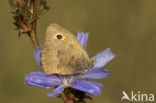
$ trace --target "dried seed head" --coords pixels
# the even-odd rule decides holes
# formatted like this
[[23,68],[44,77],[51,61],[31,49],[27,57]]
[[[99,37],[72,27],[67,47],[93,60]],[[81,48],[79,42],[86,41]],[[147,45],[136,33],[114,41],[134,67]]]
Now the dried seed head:
[[45,10],[49,10],[49,7],[47,5],[47,1],[45,0],[40,0],[40,5],[42,5]]
[[13,10],[15,10],[19,8],[24,8],[26,5],[28,1],[29,0],[9,0],[9,2]]

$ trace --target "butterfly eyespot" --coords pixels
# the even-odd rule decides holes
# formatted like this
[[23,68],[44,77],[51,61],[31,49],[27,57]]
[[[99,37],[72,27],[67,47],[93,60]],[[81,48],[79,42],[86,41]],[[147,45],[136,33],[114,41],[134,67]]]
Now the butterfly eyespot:
[[62,39],[62,35],[59,35],[58,33],[57,38],[58,39]]

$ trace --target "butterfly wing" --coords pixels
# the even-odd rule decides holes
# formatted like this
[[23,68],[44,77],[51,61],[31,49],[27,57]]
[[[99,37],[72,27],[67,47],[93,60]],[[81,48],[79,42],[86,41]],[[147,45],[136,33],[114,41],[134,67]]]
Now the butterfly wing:
[[[89,58],[87,53],[86,52],[83,48],[79,41],[71,33],[65,29],[55,24],[53,24],[48,27],[46,37],[45,46],[42,53],[42,59],[41,57],[42,66],[44,70],[47,74],[57,73],[62,74],[66,74],[81,73],[86,71],[91,67],[92,63],[92,62]],[[55,34],[59,34],[59,40],[56,39],[57,35]],[[60,39],[60,36],[64,36],[62,37]]]
[[49,49],[45,47],[43,50],[42,54],[41,63],[42,61],[42,66],[44,70],[47,74],[51,74],[55,73],[62,74],[68,74],[81,73],[86,71],[91,67],[92,63],[92,62],[89,58],[87,54],[84,53],[79,51],[78,49],[71,46],[69,46],[66,44],[63,45],[58,47],[53,47]]
[[71,46],[67,49],[65,48],[64,50],[60,50],[58,53],[59,62],[60,62],[57,68],[61,70],[58,72],[61,74],[66,74],[81,73],[86,72],[88,70],[92,64],[92,63],[89,58],[88,55],[84,53],[79,51],[78,49]]

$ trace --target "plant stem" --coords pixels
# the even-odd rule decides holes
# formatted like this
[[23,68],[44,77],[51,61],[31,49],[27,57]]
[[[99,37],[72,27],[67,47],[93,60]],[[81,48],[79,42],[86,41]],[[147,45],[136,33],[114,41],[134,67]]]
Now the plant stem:
[[69,99],[66,95],[67,95],[65,92],[65,90],[61,95],[62,100],[63,98],[64,103],[74,103],[73,100]]
[[39,47],[39,43],[38,40],[36,33],[37,23],[37,19],[38,5],[38,0],[34,0],[33,7],[33,20],[31,34],[30,32],[31,38],[32,40],[35,48],[38,48]]

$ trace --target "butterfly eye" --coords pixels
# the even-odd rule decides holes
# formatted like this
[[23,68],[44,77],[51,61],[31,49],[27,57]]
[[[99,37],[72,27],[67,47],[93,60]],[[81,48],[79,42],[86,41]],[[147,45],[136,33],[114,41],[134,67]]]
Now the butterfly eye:
[[62,35],[58,34],[57,37],[57,39],[62,39]]

